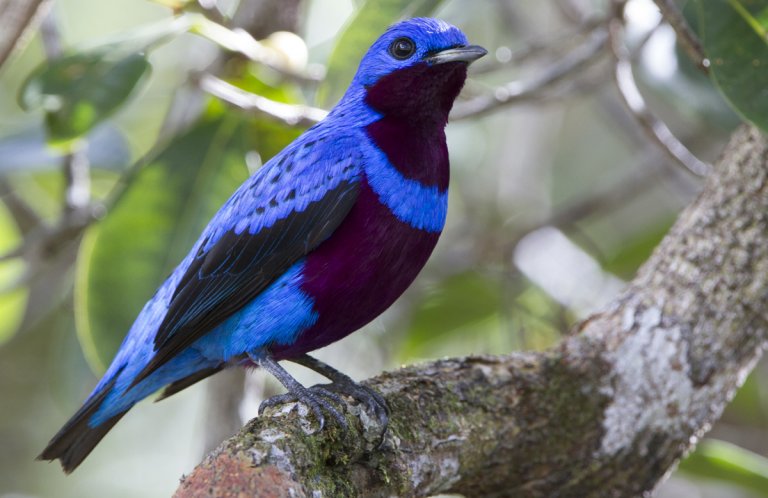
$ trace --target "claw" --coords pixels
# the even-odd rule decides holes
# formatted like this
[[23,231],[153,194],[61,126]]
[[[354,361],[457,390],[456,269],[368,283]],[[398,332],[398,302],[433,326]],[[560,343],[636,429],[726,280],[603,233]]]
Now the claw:
[[299,357],[289,360],[306,367],[328,378],[332,383],[323,386],[328,390],[349,396],[358,402],[363,404],[367,411],[372,412],[378,420],[383,429],[382,433],[386,432],[389,420],[389,409],[386,401],[383,396],[371,388],[357,383],[341,372],[311,356],[305,354]]
[[389,409],[387,403],[381,395],[369,387],[352,382],[343,382],[337,381],[326,386],[330,390],[349,396],[358,402],[363,404],[367,411],[372,412],[376,417],[381,425],[386,429],[389,419]]
[[259,407],[258,415],[261,415],[266,408],[275,407],[286,403],[297,402],[301,403],[311,410],[317,419],[319,424],[319,430],[323,429],[325,425],[325,419],[324,412],[329,414],[346,430],[348,426],[347,421],[344,416],[328,399],[343,406],[344,402],[342,398],[335,393],[330,391],[324,386],[317,385],[309,388],[302,388],[264,400]]
[[259,408],[259,416],[263,413],[264,409],[291,402],[300,402],[307,406],[317,417],[321,431],[325,424],[325,413],[331,415],[345,430],[348,426],[346,418],[342,414],[332,403],[345,407],[345,402],[339,394],[349,396],[358,402],[363,404],[366,410],[373,413],[382,427],[382,438],[387,429],[389,418],[389,409],[385,399],[378,393],[369,387],[361,385],[342,373],[308,355],[304,355],[292,360],[317,372],[331,380],[330,384],[317,385],[307,388],[301,385],[270,356],[252,356],[251,360],[260,365],[272,374],[288,389],[287,393],[270,398],[262,402]]

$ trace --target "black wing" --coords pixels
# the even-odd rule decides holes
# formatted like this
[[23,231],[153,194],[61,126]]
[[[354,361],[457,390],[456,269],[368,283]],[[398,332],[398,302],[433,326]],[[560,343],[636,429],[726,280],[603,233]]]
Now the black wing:
[[260,293],[297,261],[315,248],[339,226],[357,199],[358,183],[357,179],[348,179],[341,182],[319,199],[310,203],[301,211],[295,210],[269,227],[250,235],[247,230],[237,235],[233,229],[225,233],[205,253],[199,252],[181,279],[171,300],[168,311],[155,336],[155,356],[134,380],[132,386],[139,382],[244,306]]

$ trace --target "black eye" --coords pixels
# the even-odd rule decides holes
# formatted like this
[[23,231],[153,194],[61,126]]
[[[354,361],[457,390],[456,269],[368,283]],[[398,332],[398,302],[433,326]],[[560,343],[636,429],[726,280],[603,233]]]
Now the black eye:
[[393,41],[389,47],[389,52],[395,59],[404,60],[410,57],[416,50],[416,45],[410,38],[402,37]]

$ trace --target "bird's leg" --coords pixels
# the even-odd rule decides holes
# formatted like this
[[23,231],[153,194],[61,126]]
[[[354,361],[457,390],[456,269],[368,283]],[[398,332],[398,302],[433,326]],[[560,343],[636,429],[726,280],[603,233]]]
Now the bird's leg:
[[377,392],[369,387],[359,384],[343,373],[311,356],[304,354],[304,355],[288,360],[303,366],[316,372],[331,380],[332,384],[313,386],[319,387],[342,394],[346,394],[365,405],[369,411],[373,412],[378,419],[380,424],[386,429],[389,419],[389,409],[386,400]]
[[262,402],[259,408],[259,415],[261,415],[265,408],[277,406],[289,402],[300,402],[304,404],[314,413],[318,420],[321,431],[325,424],[325,412],[331,415],[342,427],[347,428],[346,419],[339,410],[330,403],[329,399],[340,404],[344,404],[343,400],[335,393],[317,386],[306,388],[291,376],[279,363],[269,356],[261,356],[249,355],[250,359],[275,377],[288,391],[284,394],[272,397]]

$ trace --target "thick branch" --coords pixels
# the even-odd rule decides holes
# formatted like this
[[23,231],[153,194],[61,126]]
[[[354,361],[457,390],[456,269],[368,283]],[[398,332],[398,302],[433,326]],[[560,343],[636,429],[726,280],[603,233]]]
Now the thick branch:
[[629,287],[607,309],[582,322],[573,334],[549,352],[444,360],[383,374],[369,382],[387,397],[392,409],[391,429],[381,441],[377,426],[354,406],[347,407],[351,428],[346,434],[335,426],[313,435],[305,434],[309,421],[288,407],[250,422],[240,434],[225,442],[183,481],[176,496],[383,496],[428,496],[439,493],[459,493],[469,496],[636,496],[655,487],[672,466],[716,420],[767,344],[764,305],[768,290],[768,140],[753,128],[737,131],[701,195],[687,209]]

